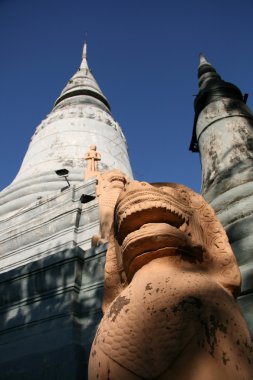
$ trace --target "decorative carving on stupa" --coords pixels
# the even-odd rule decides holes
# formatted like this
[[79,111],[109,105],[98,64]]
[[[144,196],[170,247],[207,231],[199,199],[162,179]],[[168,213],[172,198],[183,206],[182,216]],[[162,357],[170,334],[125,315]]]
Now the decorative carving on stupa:
[[86,180],[97,175],[98,173],[98,161],[102,160],[101,159],[101,154],[95,149],[97,149],[96,145],[92,145],[89,147],[89,151],[85,154],[85,159],[87,163],[86,166],[84,174],[84,179]]
[[113,227],[110,236],[105,268],[104,316],[98,328],[91,351],[89,366],[89,380],[119,379],[124,380],[150,379],[191,380],[224,380],[253,379],[252,352],[248,330],[235,299],[240,290],[240,273],[234,256],[223,228],[212,209],[201,196],[182,185],[167,183],[150,184],[143,182],[132,181],[125,184],[116,202]]

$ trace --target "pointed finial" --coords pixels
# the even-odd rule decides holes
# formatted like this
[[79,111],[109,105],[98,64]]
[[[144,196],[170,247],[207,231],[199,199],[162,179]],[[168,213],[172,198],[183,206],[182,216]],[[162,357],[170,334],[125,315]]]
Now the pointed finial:
[[81,61],[80,69],[84,69],[89,70],[87,60],[87,32],[85,32],[85,37],[83,49],[82,56],[82,63]]
[[85,32],[84,44],[82,58],[86,58],[87,60],[87,32]]
[[211,65],[206,59],[202,52],[201,52],[199,56],[200,58],[200,62],[199,66],[206,64]]
[[87,59],[87,42],[85,41],[83,49],[82,57],[83,59]]

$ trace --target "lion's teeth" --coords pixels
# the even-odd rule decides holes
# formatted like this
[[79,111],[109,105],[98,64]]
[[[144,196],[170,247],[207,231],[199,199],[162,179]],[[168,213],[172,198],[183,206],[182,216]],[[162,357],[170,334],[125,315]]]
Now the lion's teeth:
[[179,227],[180,231],[185,232],[186,232],[187,228],[187,224],[185,223]]
[[137,212],[139,210],[138,205],[134,205],[133,210],[135,212]]

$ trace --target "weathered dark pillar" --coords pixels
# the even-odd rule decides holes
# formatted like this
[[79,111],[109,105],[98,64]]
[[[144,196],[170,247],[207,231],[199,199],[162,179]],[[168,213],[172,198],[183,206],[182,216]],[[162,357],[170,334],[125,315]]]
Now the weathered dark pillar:
[[201,56],[198,72],[199,84],[199,92],[195,101],[195,118],[193,134],[190,150],[200,153],[202,166],[202,194],[215,210],[226,231],[240,267],[242,278],[242,292],[238,300],[251,332],[253,339],[253,115],[250,109],[246,106],[241,91],[233,84],[223,81],[212,66]]

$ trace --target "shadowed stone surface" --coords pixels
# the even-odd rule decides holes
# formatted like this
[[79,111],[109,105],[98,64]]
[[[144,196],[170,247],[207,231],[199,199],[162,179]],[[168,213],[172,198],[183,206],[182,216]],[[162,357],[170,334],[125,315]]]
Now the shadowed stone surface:
[[91,344],[97,325],[101,318],[101,301],[103,289],[103,270],[106,245],[98,248],[85,251],[77,247],[56,253],[50,256],[0,275],[0,345],[1,349],[0,364],[1,368],[0,375],[0,380],[8,380],[21,379],[25,380],[66,379],[87,379],[87,365]]

